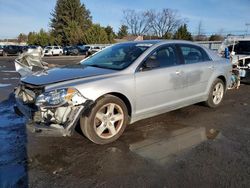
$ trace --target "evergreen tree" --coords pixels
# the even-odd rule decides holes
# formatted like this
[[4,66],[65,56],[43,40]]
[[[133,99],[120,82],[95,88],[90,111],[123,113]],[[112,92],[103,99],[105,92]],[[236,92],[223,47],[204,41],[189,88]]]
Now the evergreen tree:
[[23,42],[27,42],[28,38],[28,36],[26,34],[22,33],[21,32],[18,36],[18,41],[19,43]]
[[193,40],[191,33],[187,30],[187,26],[188,25],[184,24],[178,28],[174,35],[174,39],[190,40]]
[[66,27],[64,31],[65,31],[65,37],[66,37],[68,42],[67,43],[67,44],[74,45],[81,44],[82,42],[83,33],[84,33],[83,31],[75,21],[71,21],[67,27]]
[[122,39],[124,37],[128,35],[128,27],[125,25],[121,25],[121,27],[119,29],[118,34],[118,38]]
[[55,40],[51,33],[49,32],[44,31],[46,30],[41,29],[38,33],[34,32],[30,32],[28,35],[28,38],[27,43],[30,45],[38,45],[43,47],[46,46],[55,44]]
[[213,34],[215,35],[211,35],[209,38],[209,41],[221,41],[225,38],[224,37],[218,34]]
[[107,26],[105,29],[105,30],[107,34],[109,43],[114,43],[115,34],[112,27],[111,26]]
[[49,34],[42,29],[41,29],[39,33],[37,33],[37,44],[41,46],[45,46],[49,45],[50,41],[49,42],[50,38]]
[[[52,28],[52,32],[55,37],[56,37],[56,41],[57,43],[61,43],[65,45],[68,44],[75,44],[79,41],[82,36],[78,36],[83,34],[83,31],[87,30],[91,25],[92,23],[91,19],[90,12],[85,6],[84,4],[81,4],[80,0],[57,0],[57,2],[54,10],[51,15],[52,15],[51,22],[50,24]],[[76,32],[73,30],[77,30]]]
[[28,37],[28,41],[26,42],[30,45],[36,45],[37,43],[37,36],[35,32],[29,32]]
[[98,24],[94,24],[84,33],[83,40],[84,42],[88,44],[104,44],[109,43],[108,36],[104,28],[102,27]]
[[168,32],[164,34],[162,38],[165,39],[172,39],[173,38],[173,34],[169,32]]

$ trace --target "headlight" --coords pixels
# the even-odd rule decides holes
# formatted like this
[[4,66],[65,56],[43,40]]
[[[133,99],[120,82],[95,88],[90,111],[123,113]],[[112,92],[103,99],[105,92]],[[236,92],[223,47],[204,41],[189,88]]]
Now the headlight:
[[61,89],[50,91],[51,92],[46,92],[38,96],[36,100],[36,105],[39,106],[55,106],[67,104],[72,104],[77,105],[75,104],[80,104],[86,101],[86,100],[76,89],[72,88],[63,88],[65,89]]

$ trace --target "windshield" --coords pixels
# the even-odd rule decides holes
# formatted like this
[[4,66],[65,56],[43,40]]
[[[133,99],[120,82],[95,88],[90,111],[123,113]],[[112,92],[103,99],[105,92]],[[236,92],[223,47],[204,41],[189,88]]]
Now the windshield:
[[149,48],[153,44],[133,43],[126,43],[122,44],[119,44],[109,47],[94,55],[83,61],[82,64],[86,65],[87,66],[93,66],[97,67],[110,69],[121,70],[127,67],[135,61],[145,50]]
[[52,49],[52,47],[48,46],[46,47],[44,48],[46,49]]

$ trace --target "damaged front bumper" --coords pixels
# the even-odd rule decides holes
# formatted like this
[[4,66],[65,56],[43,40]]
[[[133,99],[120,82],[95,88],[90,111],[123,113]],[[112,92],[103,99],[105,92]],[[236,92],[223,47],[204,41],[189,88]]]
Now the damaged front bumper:
[[34,102],[35,101],[34,96],[37,96],[36,92],[32,88],[28,88],[24,86],[19,86],[19,88],[15,91],[16,105],[14,108],[16,113],[20,115],[24,115],[29,121],[26,128],[33,132],[40,133],[44,133],[47,135],[53,135],[70,136],[73,134],[76,125],[82,115],[88,116],[90,110],[94,104],[94,102],[90,100],[87,100],[83,103],[75,105],[71,104],[53,107],[37,107]]

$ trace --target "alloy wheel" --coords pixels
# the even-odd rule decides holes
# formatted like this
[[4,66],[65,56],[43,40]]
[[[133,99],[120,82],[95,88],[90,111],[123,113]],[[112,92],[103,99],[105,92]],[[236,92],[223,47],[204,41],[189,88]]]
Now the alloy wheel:
[[224,87],[222,83],[218,82],[214,87],[212,97],[213,95],[213,101],[215,105],[216,103],[216,105],[220,103],[222,100],[224,93]]
[[94,128],[96,133],[99,137],[104,139],[108,139],[115,136],[120,130],[123,124],[124,120],[124,113],[122,109],[118,104],[113,103],[109,103],[104,105],[97,111],[97,112],[94,119]]

